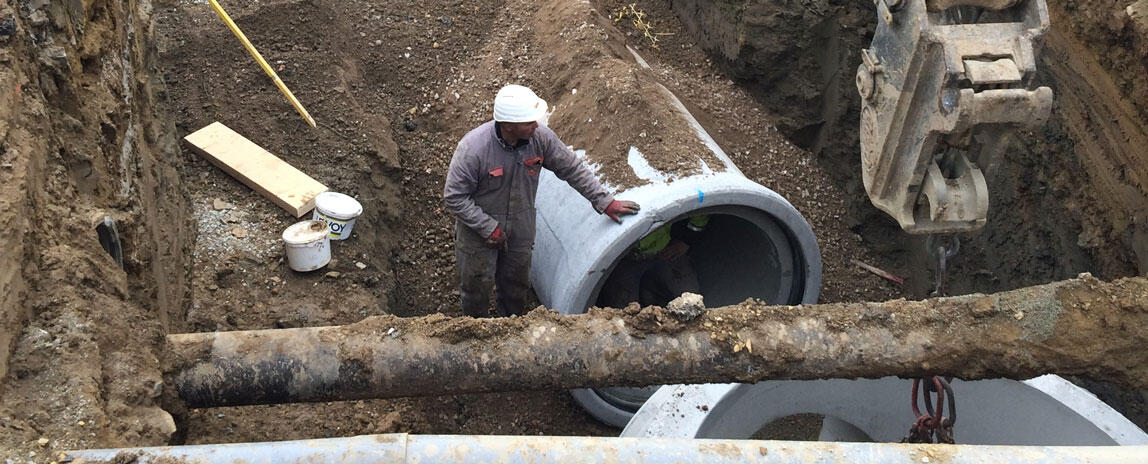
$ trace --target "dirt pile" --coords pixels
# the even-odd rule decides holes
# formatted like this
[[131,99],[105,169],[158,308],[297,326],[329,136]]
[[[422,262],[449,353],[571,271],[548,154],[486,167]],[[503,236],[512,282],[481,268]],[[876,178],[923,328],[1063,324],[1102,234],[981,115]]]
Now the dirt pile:
[[[173,170],[174,137],[164,114],[163,88],[155,76],[150,2],[82,2],[25,2],[0,6],[0,173],[0,223],[8,233],[1,246],[5,257],[0,262],[0,335],[5,360],[14,343],[0,402],[0,446],[8,457],[39,461],[60,449],[104,445],[165,443],[176,429],[172,417],[155,404],[163,389],[158,360],[165,331],[182,326],[187,263],[184,258],[191,235],[181,179]],[[124,252],[124,269],[120,269],[100,244],[93,226],[106,215],[117,220]]]
[[[748,88],[772,110],[776,126],[799,145],[816,153],[827,152],[838,155],[855,152],[859,111],[854,83],[854,72],[860,61],[859,50],[868,45],[875,29],[876,10],[867,2],[834,2],[826,0],[783,2],[752,0],[671,0],[670,4],[685,28],[697,43],[712,54],[731,78]],[[825,167],[838,177],[845,172],[846,167],[830,163]]]
[[554,82],[546,86],[547,93],[556,96],[552,125],[567,144],[586,150],[588,162],[595,166],[603,181],[622,189],[647,183],[637,178],[626,159],[631,147],[637,149],[652,167],[671,176],[685,176],[702,172],[699,160],[716,170],[724,169],[723,165],[684,120],[664,93],[656,75],[639,64],[632,53],[625,48],[626,40],[608,17],[588,4],[549,3],[538,15],[545,18],[537,34],[540,45],[548,53],[542,63],[558,63],[549,70],[557,75]]

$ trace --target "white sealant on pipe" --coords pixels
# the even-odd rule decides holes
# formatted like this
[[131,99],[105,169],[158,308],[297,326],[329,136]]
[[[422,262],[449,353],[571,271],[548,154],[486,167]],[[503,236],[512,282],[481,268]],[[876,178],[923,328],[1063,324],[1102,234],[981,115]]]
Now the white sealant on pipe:
[[319,220],[311,220],[296,223],[286,229],[282,235],[285,245],[287,259],[290,268],[296,271],[303,272],[313,271],[327,265],[331,261],[330,229],[326,222]]
[[363,211],[362,205],[352,197],[341,193],[327,191],[319,194],[315,199],[315,208],[313,214],[313,220],[324,220],[330,228],[330,240],[344,240],[350,237],[356,219]]

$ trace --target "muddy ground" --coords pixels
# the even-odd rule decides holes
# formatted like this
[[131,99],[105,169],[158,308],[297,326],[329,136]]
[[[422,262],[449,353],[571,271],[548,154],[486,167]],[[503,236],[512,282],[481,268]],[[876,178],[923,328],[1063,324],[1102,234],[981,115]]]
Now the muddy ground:
[[[645,0],[634,4],[652,25],[657,44],[614,15],[630,2],[605,0],[572,4],[556,0],[310,1],[226,2],[224,6],[320,124],[312,130],[301,120],[205,3],[164,0],[123,4],[101,0],[76,9],[23,3],[0,6],[0,60],[14,65],[0,72],[5,105],[0,105],[0,221],[14,230],[40,232],[3,244],[13,261],[0,263],[0,298],[15,345],[0,407],[0,445],[38,462],[55,450],[79,447],[279,440],[387,432],[616,435],[619,431],[596,423],[560,391],[338,403],[185,410],[164,401],[159,375],[163,333],[347,324],[375,314],[458,316],[451,219],[441,205],[442,180],[456,141],[488,118],[492,94],[505,83],[528,84],[557,109],[551,125],[563,140],[607,161],[650,129],[647,118],[613,118],[592,129],[572,115],[642,105],[653,81],[672,89],[748,177],[782,194],[808,219],[820,243],[825,271],[821,301],[841,302],[923,297],[932,282],[917,239],[908,239],[865,201],[858,177],[853,93],[834,79],[851,78],[859,44],[868,43],[876,15],[869,7],[825,2],[718,2],[763,13],[767,41],[784,49],[759,61],[723,50],[692,23],[697,2]],[[1044,67],[1058,97],[1054,120],[1041,132],[1025,134],[989,187],[995,195],[986,231],[970,239],[950,272],[952,292],[1004,290],[1090,272],[1107,279],[1145,273],[1144,154],[1143,74],[1144,36],[1135,19],[1121,19],[1129,2],[1107,2],[1102,14],[1070,10],[1072,2],[1055,2]],[[285,264],[278,234],[295,219],[200,158],[178,139],[214,121],[222,122],[332,188],[356,197],[366,206],[350,240],[335,244],[335,260],[325,271],[299,275]],[[122,272],[104,254],[91,231],[91,219],[108,214],[120,221],[127,258]],[[904,288],[852,266],[857,258],[906,277]],[[651,151],[657,159],[690,142],[667,133]],[[714,20],[706,30],[734,27],[744,16]],[[626,44],[649,62],[651,70],[637,69]],[[7,17],[23,35],[4,33]],[[835,37],[834,47],[818,47],[824,37]]]

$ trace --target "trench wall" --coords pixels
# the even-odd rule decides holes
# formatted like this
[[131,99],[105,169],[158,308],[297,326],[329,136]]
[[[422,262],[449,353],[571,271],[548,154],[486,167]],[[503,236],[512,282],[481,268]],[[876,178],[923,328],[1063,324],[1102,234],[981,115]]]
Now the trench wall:
[[[13,424],[32,419],[40,430],[73,430],[78,420],[92,426],[56,437],[62,446],[83,447],[103,436],[118,437],[101,443],[163,443],[175,429],[170,416],[154,405],[163,388],[157,363],[165,331],[180,329],[186,296],[186,253],[193,235],[184,188],[174,166],[177,145],[173,129],[164,116],[164,87],[156,74],[151,25],[153,6],[149,0],[29,1],[0,3],[0,224],[6,235],[0,242],[0,355],[0,406]],[[125,256],[122,270],[98,243],[94,224],[106,215],[116,219]],[[12,427],[0,433],[0,448],[17,449],[36,440],[26,428]]]

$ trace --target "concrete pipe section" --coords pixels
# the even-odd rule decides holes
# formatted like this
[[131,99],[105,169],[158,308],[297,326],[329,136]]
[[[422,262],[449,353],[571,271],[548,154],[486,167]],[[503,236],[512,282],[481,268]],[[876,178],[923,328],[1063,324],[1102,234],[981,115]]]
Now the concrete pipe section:
[[[752,384],[718,384],[662,387],[649,399],[622,433],[622,437],[656,437],[744,439],[752,437],[766,425],[778,419],[799,413],[811,413],[826,416],[818,439],[822,441],[897,442],[907,435],[914,419],[909,402],[912,381],[888,377],[874,380],[769,381]],[[1021,382],[1009,380],[953,381],[958,415],[954,435],[958,444],[985,445],[1068,446],[1148,445],[1148,435],[1092,394],[1054,374]]]
[[[532,283],[543,305],[566,314],[580,314],[596,304],[601,287],[614,268],[636,242],[659,227],[698,214],[710,214],[710,221],[701,239],[688,252],[707,307],[731,305],[753,297],[774,304],[816,303],[821,281],[821,256],[809,224],[789,202],[773,191],[746,178],[671,92],[661,89],[681,117],[681,123],[691,127],[702,142],[724,166],[708,166],[701,156],[697,161],[700,173],[680,178],[655,170],[634,147],[628,154],[628,164],[645,184],[618,192],[618,199],[637,201],[642,212],[618,225],[583,206],[587,202],[575,191],[548,171],[544,171],[537,197],[537,237],[533,255]],[[575,400],[600,421],[622,428],[658,386],[640,388],[573,389]],[[601,179],[609,188],[610,178]]]

